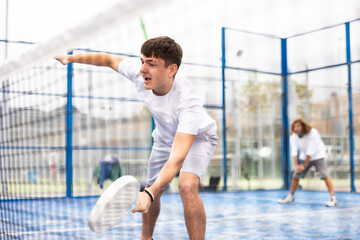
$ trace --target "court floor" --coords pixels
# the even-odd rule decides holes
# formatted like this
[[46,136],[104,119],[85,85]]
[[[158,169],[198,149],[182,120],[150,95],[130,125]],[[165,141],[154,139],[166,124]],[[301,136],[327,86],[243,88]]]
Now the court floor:
[[[360,239],[360,194],[350,193],[337,193],[338,207],[328,208],[324,204],[329,198],[328,192],[296,191],[295,204],[279,205],[276,200],[285,196],[288,191],[276,190],[273,191],[251,191],[231,192],[201,193],[207,213],[207,224],[206,239],[210,240],[219,239],[344,239]],[[115,227],[107,232],[99,234],[93,233],[87,226],[87,218],[98,197],[87,198],[53,199],[1,202],[1,212],[0,239],[44,239],[48,240],[57,239],[127,239],[131,240],[140,239],[141,227],[141,215],[137,213],[128,215]],[[171,239],[175,240],[188,238],[183,216],[183,210],[179,194],[163,194],[162,203],[162,208],[154,234],[154,239]],[[24,211],[14,211],[14,209],[21,209]]]

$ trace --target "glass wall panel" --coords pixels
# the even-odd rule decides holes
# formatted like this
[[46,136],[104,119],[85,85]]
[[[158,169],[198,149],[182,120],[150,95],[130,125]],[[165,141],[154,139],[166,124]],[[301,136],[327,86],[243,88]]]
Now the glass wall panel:
[[208,67],[199,65],[185,64],[180,65],[181,74],[186,76],[196,87],[204,104],[205,105],[222,106],[222,84],[221,67]]
[[281,169],[282,154],[281,119],[281,80],[279,76],[232,70],[227,70],[226,94],[227,104],[226,112],[227,114],[227,141],[228,169],[229,188],[246,190],[253,189],[277,189],[282,187]]
[[354,149],[355,149],[354,153],[355,175],[355,186],[359,191],[360,187],[360,63],[355,63],[357,64],[352,64],[352,94],[353,110],[353,114],[354,136]]
[[244,68],[271,72],[280,73],[281,71],[281,43],[280,39],[270,38],[262,36],[243,33],[235,31],[230,30],[226,32],[226,65],[230,67]]
[[[222,190],[224,185],[223,172],[223,127],[222,104],[222,86],[221,67],[213,67],[189,64],[184,63],[180,66],[181,74],[185,75],[196,87],[204,104],[204,106],[208,113],[217,123],[218,142],[212,159],[206,171],[201,180],[201,186],[208,187],[210,184],[211,179],[219,179],[217,188]],[[177,191],[177,179],[176,177],[171,185],[171,190]]]
[[[329,173],[333,180],[336,191],[349,191],[349,155],[348,112],[347,77],[347,67],[340,67],[310,72],[303,74],[291,75],[289,79],[289,116],[290,122],[297,117],[301,117],[308,121],[312,126],[319,131],[326,148],[326,159]],[[310,171],[305,180],[300,181],[300,185],[305,189],[327,190],[324,182],[320,181],[315,171]]]
[[332,28],[288,39],[288,64],[289,72],[294,72],[309,69],[321,67],[329,65],[337,64],[346,62],[346,53],[345,24],[337,27]]
[[350,23],[350,35],[351,53],[351,60],[353,61],[360,60],[360,21],[358,21]]

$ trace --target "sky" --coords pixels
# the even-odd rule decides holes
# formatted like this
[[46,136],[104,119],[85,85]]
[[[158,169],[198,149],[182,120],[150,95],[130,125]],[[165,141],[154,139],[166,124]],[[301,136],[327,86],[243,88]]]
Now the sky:
[[[360,3],[356,0],[319,0],[315,1],[311,0],[224,0],[199,0],[195,1],[185,0],[170,0],[165,3],[172,10],[177,9],[196,12],[188,22],[186,19],[178,19],[185,24],[190,24],[195,19],[206,19],[217,18],[217,15],[224,15],[219,21],[231,27],[262,32],[267,32],[278,35],[299,33],[300,32],[334,24],[360,17]],[[6,15],[5,6],[8,1],[8,25],[10,39],[30,41],[40,41],[53,34],[66,29],[74,24],[78,23],[120,1],[118,0],[109,0],[105,1],[95,0],[55,0],[51,1],[43,0],[1,0],[0,10],[2,18]],[[5,18],[1,19],[0,34],[0,38],[4,37]]]
[[[223,26],[252,31],[277,35],[283,37],[355,19],[360,17],[360,1],[355,0],[248,0],[169,0],[164,3],[160,10],[149,11],[144,17],[150,36],[158,34],[174,35],[181,39],[189,37],[181,31],[175,29],[187,29],[191,32],[194,27],[199,34],[213,36],[213,32],[219,32],[219,28]],[[0,0],[0,39],[5,39],[5,27],[8,26],[8,39],[35,42],[41,42],[83,21],[118,2],[120,0],[109,0],[103,1],[95,0]],[[6,3],[8,3],[8,21],[6,21]]]

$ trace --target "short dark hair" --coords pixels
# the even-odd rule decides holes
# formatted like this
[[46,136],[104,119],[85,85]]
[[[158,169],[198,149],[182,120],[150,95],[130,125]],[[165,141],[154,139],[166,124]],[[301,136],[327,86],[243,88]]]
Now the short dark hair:
[[180,67],[182,59],[183,52],[181,46],[172,39],[166,36],[160,36],[162,37],[158,37],[150,39],[143,43],[142,47],[141,48],[141,54],[142,54],[146,57],[153,57],[163,59],[165,62],[165,67],[167,67],[172,64],[176,64],[179,68]]
[[305,134],[308,134],[311,130],[312,126],[307,122],[303,119],[302,118],[298,118],[294,120],[291,125],[290,133],[291,135],[294,131],[294,125],[297,123],[301,124],[302,127]]

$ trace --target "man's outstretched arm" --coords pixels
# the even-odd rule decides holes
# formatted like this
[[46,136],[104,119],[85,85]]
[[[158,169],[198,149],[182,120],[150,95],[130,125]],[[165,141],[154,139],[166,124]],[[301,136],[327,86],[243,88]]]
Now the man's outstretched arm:
[[123,58],[105,53],[85,53],[87,54],[69,55],[61,56],[54,58],[57,60],[63,64],[63,65],[67,65],[69,63],[79,63],[92,65],[99,66],[104,66],[109,67],[116,71],[118,71],[118,67],[119,63],[123,60]]

